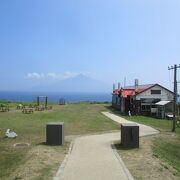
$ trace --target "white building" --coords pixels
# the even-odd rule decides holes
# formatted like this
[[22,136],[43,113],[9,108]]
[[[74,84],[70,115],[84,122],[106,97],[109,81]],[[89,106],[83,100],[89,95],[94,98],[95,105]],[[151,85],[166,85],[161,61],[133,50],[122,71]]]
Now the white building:
[[[118,109],[123,113],[128,113],[128,111],[130,111],[134,114],[148,114],[146,115],[154,114],[158,114],[158,109],[156,103],[161,101],[165,101],[172,102],[173,100],[173,92],[158,84],[138,85],[136,81],[136,85],[118,89],[115,89],[112,94],[112,106]],[[168,106],[168,111],[172,111],[172,110],[171,106]]]

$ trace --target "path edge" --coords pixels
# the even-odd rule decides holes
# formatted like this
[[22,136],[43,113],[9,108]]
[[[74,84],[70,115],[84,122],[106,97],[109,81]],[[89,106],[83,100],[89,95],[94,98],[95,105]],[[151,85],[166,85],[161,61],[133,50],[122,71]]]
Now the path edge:
[[71,153],[74,145],[74,141],[76,141],[75,140],[71,141],[68,152],[65,157],[60,166],[55,176],[54,178],[53,176],[53,180],[59,180],[63,174],[66,164]]
[[123,170],[125,173],[128,179],[129,180],[134,180],[134,179],[130,172],[126,166],[122,159],[118,153],[114,144],[114,142],[111,142],[111,146],[114,153],[116,157],[120,163],[123,168]]

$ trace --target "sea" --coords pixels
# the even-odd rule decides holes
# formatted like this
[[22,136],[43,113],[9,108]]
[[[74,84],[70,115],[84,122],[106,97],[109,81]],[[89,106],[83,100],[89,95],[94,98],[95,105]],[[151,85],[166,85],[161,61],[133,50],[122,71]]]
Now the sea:
[[75,92],[74,93],[68,92],[29,92],[23,92],[5,91],[1,91],[0,94],[0,100],[4,100],[21,101],[36,101],[37,96],[48,96],[48,101],[53,102],[60,102],[58,101],[62,98],[67,102],[74,102],[85,101],[89,101],[106,102],[104,101],[110,102],[112,98],[111,92],[107,93],[89,93],[81,92],[83,93]]

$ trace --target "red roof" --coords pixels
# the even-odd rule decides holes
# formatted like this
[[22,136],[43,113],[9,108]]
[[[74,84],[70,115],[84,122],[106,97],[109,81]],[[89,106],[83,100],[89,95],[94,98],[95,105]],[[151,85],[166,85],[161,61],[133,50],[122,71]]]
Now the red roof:
[[139,85],[137,90],[135,93],[135,87],[133,86],[126,87],[124,88],[119,89],[121,90],[117,89],[113,90],[113,94],[120,94],[122,97],[127,98],[127,96],[131,96],[141,93],[147,89],[155,85],[153,84],[148,84],[146,85]]
[[121,89],[119,93],[120,93],[122,97],[125,97],[135,95],[135,90],[133,89]]

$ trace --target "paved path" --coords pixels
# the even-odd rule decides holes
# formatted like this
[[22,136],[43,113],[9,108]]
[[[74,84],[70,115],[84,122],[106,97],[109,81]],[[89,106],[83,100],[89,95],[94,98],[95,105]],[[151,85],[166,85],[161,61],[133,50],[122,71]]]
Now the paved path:
[[[77,138],[74,142],[74,144],[71,149],[68,156],[61,166],[54,180],[111,180],[133,180],[133,178],[125,166],[121,159],[117,154],[117,152],[113,149],[111,145],[113,141],[120,140],[120,132],[115,133],[110,133],[98,135],[85,136]],[[146,135],[153,134],[159,132],[149,127],[148,126],[140,125],[140,135]],[[126,120],[115,115],[107,112],[103,112],[103,114],[115,121],[119,123],[126,122]]]
[[[159,131],[149,126],[138,123],[135,123],[139,125],[140,132],[140,136],[143,136],[155,134],[159,133]],[[123,123],[132,123],[132,121],[129,121],[112,113],[108,112],[102,112],[102,114],[103,114],[114,121],[120,124]]]

